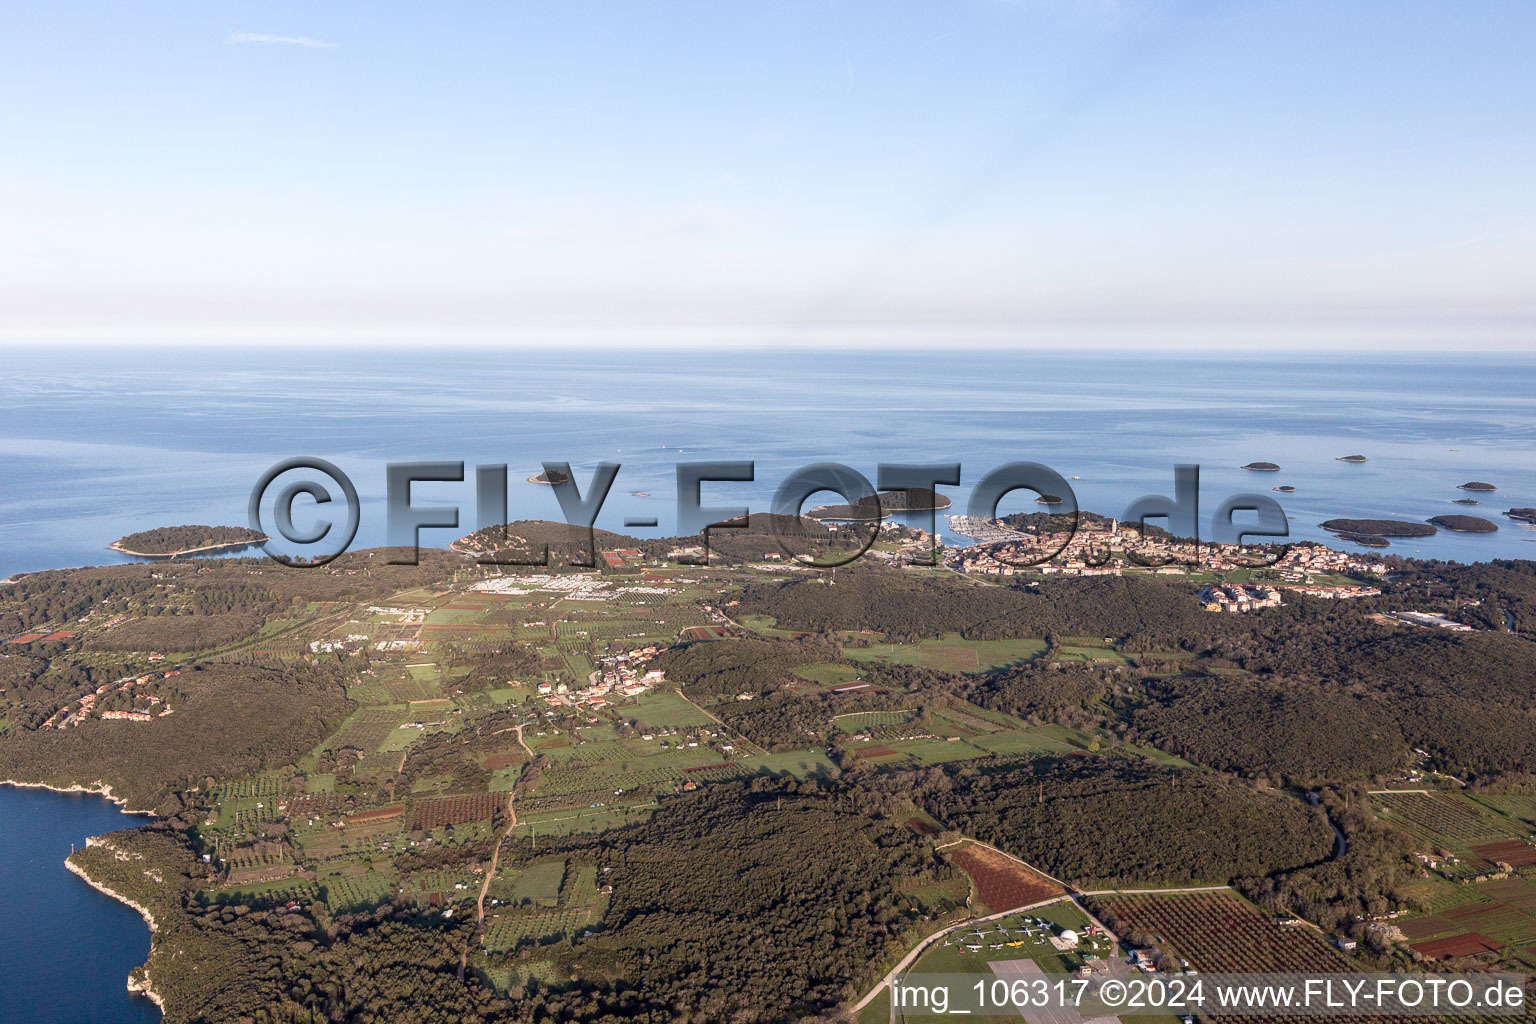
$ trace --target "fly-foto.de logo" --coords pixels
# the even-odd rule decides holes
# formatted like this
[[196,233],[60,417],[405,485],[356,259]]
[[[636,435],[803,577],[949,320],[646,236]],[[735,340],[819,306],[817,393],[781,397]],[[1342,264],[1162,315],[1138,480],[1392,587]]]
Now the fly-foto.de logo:
[[[896,514],[931,540],[928,565],[937,564],[936,512],[949,504],[937,489],[962,483],[961,463],[878,463],[874,483],[857,469],[835,462],[818,462],[789,473],[775,489],[768,516],[760,518],[785,555],[814,568],[835,568],[867,554],[883,520]],[[1217,503],[1203,536],[1198,465],[1175,465],[1173,495],[1147,494],[1132,501],[1117,522],[1128,527],[1121,553],[1136,566],[1196,565],[1202,546],[1224,548],[1230,561],[1253,568],[1274,565],[1289,549],[1269,542],[1290,536],[1287,517],[1275,498],[1255,493],[1237,493]],[[251,528],[270,535],[263,549],[281,564],[303,567],[323,566],[349,548],[359,529],[362,511],[356,487],[345,471],[322,458],[300,457],[277,462],[258,479],[249,496],[248,517]],[[1073,545],[1083,515],[1068,479],[1042,463],[1018,461],[992,468],[973,486],[965,508],[968,519],[994,520],[1003,497],[1018,491],[1031,492],[1051,507],[1044,543],[1006,548],[993,556],[1007,565],[1023,569],[1048,563]],[[418,564],[421,529],[460,527],[460,505],[418,505],[411,494],[414,483],[466,483],[466,467],[463,461],[393,462],[385,466],[386,533],[392,564]],[[706,504],[706,485],[756,482],[754,460],[679,463],[676,467],[675,520],[677,536],[697,539],[696,545],[675,559],[682,564],[708,564],[711,531],[747,529],[757,525],[750,507]],[[593,526],[622,468],[620,463],[600,462],[582,483],[567,462],[549,461],[535,480],[552,488],[563,522],[584,538],[586,557],[571,564],[593,566]],[[497,531],[508,523],[508,465],[484,464],[474,467],[472,498],[480,531]],[[835,532],[839,543],[827,550],[809,540],[801,515],[809,497],[830,491],[844,498],[851,513],[840,524],[818,520],[818,528]],[[549,550],[511,553],[514,537],[479,554],[482,565],[548,566]],[[1082,555],[1087,565],[1107,563],[1112,551],[1106,546]],[[626,518],[626,528],[657,528],[657,518]],[[301,553],[280,552],[273,546],[278,536]],[[297,525],[294,513],[302,505],[309,525]]]

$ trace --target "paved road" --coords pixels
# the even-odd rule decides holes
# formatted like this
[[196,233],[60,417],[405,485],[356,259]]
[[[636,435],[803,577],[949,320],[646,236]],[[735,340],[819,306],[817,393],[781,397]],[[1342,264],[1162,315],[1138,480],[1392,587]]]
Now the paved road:
[[944,928],[928,936],[910,951],[867,993],[850,1007],[850,1012],[856,1014],[883,991],[887,989],[892,979],[905,970],[937,941],[950,934],[971,930],[980,924],[1026,912],[1063,901],[1069,898],[1065,893],[1042,901],[977,918],[972,918]]

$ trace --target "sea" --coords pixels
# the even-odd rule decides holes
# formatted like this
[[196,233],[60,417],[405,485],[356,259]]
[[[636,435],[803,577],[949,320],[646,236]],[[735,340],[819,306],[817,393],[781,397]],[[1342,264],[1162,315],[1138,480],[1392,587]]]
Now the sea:
[[[1113,516],[1142,494],[1172,494],[1175,464],[1199,465],[1203,517],[1233,493],[1258,492],[1274,497],[1290,517],[1292,536],[1350,548],[1317,525],[1334,517],[1421,520],[1441,514],[1473,514],[1498,524],[1496,534],[1449,533],[1393,543],[1387,554],[1462,561],[1536,557],[1536,529],[1505,517],[1507,508],[1536,506],[1536,355],[1267,354],[1244,356],[1121,352],[910,350],[608,350],[449,349],[427,346],[383,349],[190,347],[8,350],[0,390],[0,580],[19,572],[123,561],[106,546],[126,533],[174,524],[247,525],[249,495],[263,473],[282,459],[321,457],[347,476],[360,498],[355,549],[386,542],[386,465],[405,462],[464,462],[464,482],[423,482],[410,488],[414,505],[457,509],[458,527],[422,529],[421,544],[440,547],[477,527],[476,465],[508,465],[509,518],[557,519],[561,511],[551,487],[525,482],[548,461],[569,463],[584,494],[597,463],[621,465],[596,525],[640,536],[674,535],[679,463],[752,461],[754,481],[704,484],[704,505],[768,511],[777,485],[797,469],[824,460],[848,465],[875,482],[879,463],[961,463],[961,485],[942,489],[963,513],[972,486],[992,469],[1015,460],[1044,464],[1067,481],[1081,508]],[[300,531],[338,520],[325,542],[290,552],[316,554],[336,542],[346,518],[339,484],[317,477],[335,500],[322,508],[301,496],[293,517]],[[1000,512],[1042,510],[1028,491],[1005,497]],[[1492,483],[1497,491],[1479,495],[1457,489],[1470,480]],[[1278,464],[1279,472],[1244,471],[1255,460]],[[656,528],[625,526],[634,519],[656,519]],[[825,491],[809,504],[841,501]],[[1336,461],[1359,453],[1366,463]]]
[[[526,481],[548,462],[569,463],[584,494],[599,462],[621,466],[596,525],[645,537],[675,534],[678,464],[751,461],[753,481],[705,483],[704,504],[767,511],[777,486],[798,468],[830,460],[875,479],[879,463],[961,463],[961,485],[943,490],[961,513],[977,480],[1010,461],[1038,462],[1061,474],[1082,508],[1114,516],[1142,494],[1172,494],[1175,464],[1199,465],[1203,510],[1243,491],[1272,495],[1289,516],[1292,536],[1347,547],[1316,524],[1334,517],[1422,520],[1441,514],[1477,514],[1498,524],[1498,532],[1394,541],[1389,553],[1462,562],[1536,557],[1536,529],[1503,516],[1508,508],[1536,506],[1536,355],[1269,354],[1244,356],[1123,352],[910,350],[493,350],[422,346],[385,349],[191,347],[10,349],[0,379],[0,579],[33,571],[126,561],[106,546],[130,532],[178,524],[247,525],[250,493],[270,466],[293,457],[319,457],[347,476],[359,497],[356,549],[386,542],[386,466],[406,462],[465,462],[465,481],[415,483],[413,504],[458,509],[458,527],[422,529],[421,544],[440,547],[477,527],[476,465],[507,465],[509,518],[556,519],[561,512],[551,488]],[[71,842],[136,823],[102,798],[0,787],[0,1020],[151,1022],[158,1011],[125,992],[125,975],[147,955],[149,933],[135,912],[91,889],[61,866]],[[316,529],[343,500],[339,480],[322,480],[333,504],[297,503],[295,526]],[[999,512],[1040,511],[1030,493],[1005,497]],[[1457,487],[1474,480],[1498,490],[1474,495]],[[1278,464],[1278,473],[1239,468],[1255,460]],[[654,529],[624,525],[641,517],[657,520]]]
[[128,972],[145,961],[150,949],[150,933],[137,911],[98,892],[63,866],[72,846],[84,846],[85,838],[143,824],[143,816],[127,815],[101,795],[57,792],[0,785],[0,877],[6,880],[0,897],[0,1022],[7,1024],[150,1024],[161,1019],[160,1011],[148,999],[127,993]]

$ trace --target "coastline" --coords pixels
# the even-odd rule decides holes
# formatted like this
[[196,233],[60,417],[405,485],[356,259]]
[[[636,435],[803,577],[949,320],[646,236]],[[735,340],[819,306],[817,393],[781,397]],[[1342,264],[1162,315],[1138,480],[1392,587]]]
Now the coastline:
[[90,786],[84,786],[77,783],[66,787],[40,782],[28,782],[11,779],[0,779],[0,785],[10,785],[18,788],[41,789],[62,793],[84,793],[102,796],[128,813],[149,813],[147,812],[135,812],[126,807],[126,800],[114,795],[109,784],[98,781]]
[[82,793],[101,796],[121,809],[125,814],[140,815],[153,818],[155,813],[146,809],[135,809],[127,806],[127,800],[114,794],[110,785],[99,780],[87,786],[76,783],[68,786],[60,786],[42,782],[32,782],[9,779],[0,779],[0,785],[9,785],[19,788],[42,789],[60,793]]
[[[92,878],[72,857],[65,858],[64,865],[67,870],[81,878],[88,885],[99,892],[128,906],[140,914],[151,934],[151,942],[158,931],[158,925],[151,911],[146,907]],[[146,962],[129,973],[126,983],[129,993],[142,996],[153,1002],[164,1016],[165,1008],[162,996],[154,990],[152,982],[149,976]],[[101,839],[95,836],[86,838],[86,848],[98,845],[112,847]]]

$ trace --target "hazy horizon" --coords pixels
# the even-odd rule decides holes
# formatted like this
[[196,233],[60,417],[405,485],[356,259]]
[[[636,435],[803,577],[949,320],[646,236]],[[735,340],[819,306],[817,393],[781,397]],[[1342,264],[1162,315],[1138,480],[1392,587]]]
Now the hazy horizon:
[[1532,135],[1524,128],[1536,79],[1524,54],[1536,9],[1520,3],[1153,3],[1148,0],[959,0],[949,3],[806,0],[764,7],[687,3],[661,8],[602,4],[324,7],[294,3],[14,9],[0,50],[10,152],[0,175],[0,339],[14,343],[131,341],[348,343],[410,340],[521,345],[734,345],[1382,348],[1530,351],[1536,307],[1530,284]]

